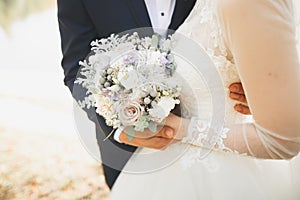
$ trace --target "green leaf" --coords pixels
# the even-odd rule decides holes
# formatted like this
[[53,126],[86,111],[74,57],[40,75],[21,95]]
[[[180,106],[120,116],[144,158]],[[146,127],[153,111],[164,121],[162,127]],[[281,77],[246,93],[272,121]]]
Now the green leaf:
[[157,132],[157,124],[155,122],[151,121],[150,120],[149,125],[148,127],[150,131],[154,133]]
[[125,128],[126,133],[128,140],[128,141],[132,141],[134,137],[136,132],[135,131],[133,126],[129,126]]

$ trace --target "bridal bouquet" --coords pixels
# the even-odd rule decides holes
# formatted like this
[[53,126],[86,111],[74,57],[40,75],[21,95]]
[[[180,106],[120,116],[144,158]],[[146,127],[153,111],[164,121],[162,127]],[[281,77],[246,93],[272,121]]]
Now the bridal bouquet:
[[157,126],[169,115],[171,110],[179,103],[180,87],[174,73],[176,69],[176,64],[171,50],[172,42],[172,38],[162,39],[157,35],[141,38],[135,33],[130,35],[125,35],[121,37],[117,35],[112,35],[108,38],[95,41],[91,43],[92,47],[92,54],[85,60],[80,63],[81,68],[80,75],[75,82],[87,89],[87,96],[84,100],[79,102],[80,107],[96,107],[96,112],[104,118],[107,125],[116,129],[121,126],[125,126],[128,137],[132,139],[136,131],[143,131],[147,128],[153,132],[157,132]]

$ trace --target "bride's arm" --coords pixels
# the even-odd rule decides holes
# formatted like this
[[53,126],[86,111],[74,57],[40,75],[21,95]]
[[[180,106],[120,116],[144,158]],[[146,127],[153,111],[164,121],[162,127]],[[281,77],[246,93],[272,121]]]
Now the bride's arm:
[[300,72],[299,57],[297,49],[296,32],[296,24],[293,13],[293,6],[291,0],[255,0],[248,1],[232,0],[219,0],[219,17],[228,46],[234,57],[246,94],[248,102],[256,124],[250,124],[246,126],[231,126],[225,144],[230,148],[251,154],[257,157],[270,158],[288,158],[293,156],[298,153],[300,144]]
[[[208,126],[196,119],[192,120],[187,131],[187,127],[181,127],[175,132],[180,133],[190,133],[187,137],[178,135],[177,138],[185,137],[183,141],[204,147],[236,151],[260,158],[287,159],[297,155],[300,149],[300,68],[297,47],[295,24],[291,0],[251,0],[247,1],[237,0],[218,0],[218,10],[220,22],[224,33],[224,38],[234,58],[241,79],[244,87],[247,98],[255,123],[251,124],[231,125],[226,125],[223,134],[219,130],[213,137],[207,138],[209,131],[216,132]],[[171,116],[170,125],[175,124],[179,124],[181,119],[175,116]],[[188,124],[188,121],[181,124]]]

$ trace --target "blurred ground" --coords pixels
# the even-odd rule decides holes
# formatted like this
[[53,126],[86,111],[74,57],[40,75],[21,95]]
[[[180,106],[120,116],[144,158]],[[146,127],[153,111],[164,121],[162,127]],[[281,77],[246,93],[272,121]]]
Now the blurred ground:
[[64,136],[21,132],[17,130],[0,128],[0,139],[1,143],[0,150],[0,200],[20,199],[24,200],[43,199],[60,199],[90,199],[101,200],[106,198],[108,192],[100,166],[85,152],[78,140],[73,138]]
[[[11,25],[10,29],[5,31],[0,28],[0,158],[0,200],[21,199],[19,200],[44,199],[95,199],[100,200],[105,199],[108,193],[100,165],[84,148],[75,129],[73,117],[72,99],[70,93],[63,84],[63,73],[59,63],[61,59],[58,26],[56,20],[56,10],[52,9],[32,15]],[[91,145],[93,149],[97,149],[94,133],[90,132],[86,137],[91,138]],[[99,151],[92,156],[98,156]]]

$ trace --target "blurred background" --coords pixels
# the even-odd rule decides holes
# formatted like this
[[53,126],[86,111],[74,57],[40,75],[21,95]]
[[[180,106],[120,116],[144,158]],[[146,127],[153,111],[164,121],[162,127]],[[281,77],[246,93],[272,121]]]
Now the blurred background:
[[104,179],[100,165],[84,148],[75,129],[72,113],[73,105],[70,93],[63,84],[63,73],[60,63],[61,57],[59,32],[58,30],[56,0],[0,0],[0,114],[0,200],[20,199],[24,200],[39,199],[106,199],[108,191]]

